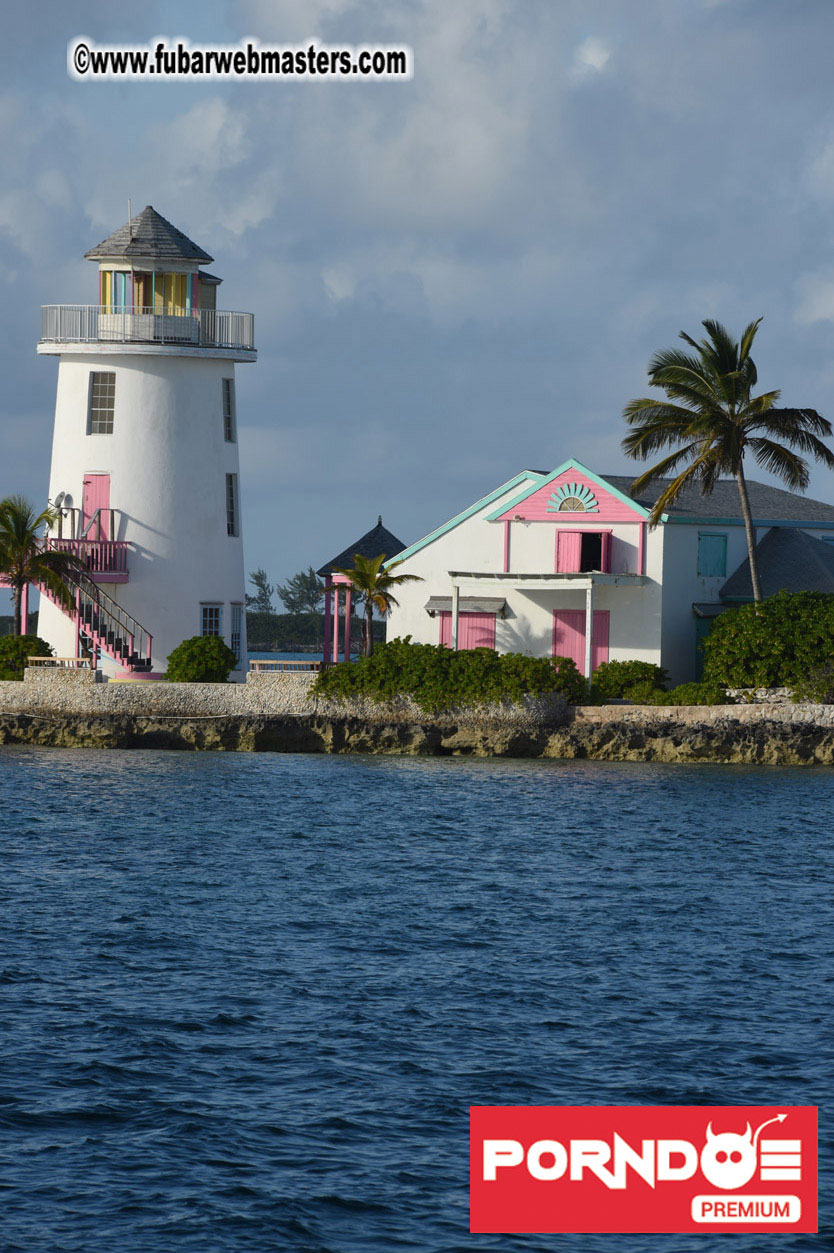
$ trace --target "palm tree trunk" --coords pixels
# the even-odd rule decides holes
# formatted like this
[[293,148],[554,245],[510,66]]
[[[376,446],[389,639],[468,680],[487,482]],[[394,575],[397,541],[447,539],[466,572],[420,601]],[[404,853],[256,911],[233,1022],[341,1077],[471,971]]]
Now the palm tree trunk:
[[739,489],[742,512],[744,521],[754,602],[761,602],[762,596],[756,550],[756,541],[743,467],[740,462],[736,475]]
[[363,627],[364,641],[364,653],[367,658],[373,655],[373,632],[372,623],[373,605],[369,598],[366,604],[365,615]]
[[14,616],[13,631],[15,636],[20,636],[22,633],[22,600],[23,588],[22,584],[14,583],[12,592],[13,598],[13,612]]

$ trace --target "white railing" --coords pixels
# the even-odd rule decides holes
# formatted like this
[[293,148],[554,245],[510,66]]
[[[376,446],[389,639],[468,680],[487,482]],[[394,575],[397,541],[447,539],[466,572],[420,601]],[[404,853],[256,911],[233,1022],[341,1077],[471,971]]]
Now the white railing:
[[152,308],[127,306],[121,309],[104,306],[51,305],[42,307],[42,323],[41,342],[76,343],[120,342],[129,343],[189,344],[201,347],[219,347],[254,350],[254,315],[250,313],[205,309],[190,311],[160,312]]
[[68,669],[72,670],[81,669],[95,669],[94,661],[87,657],[39,657],[27,657],[27,667],[38,668]]
[[304,671],[308,672],[321,670],[323,664],[317,660],[290,660],[268,659],[251,659],[249,663],[251,672],[267,672]]

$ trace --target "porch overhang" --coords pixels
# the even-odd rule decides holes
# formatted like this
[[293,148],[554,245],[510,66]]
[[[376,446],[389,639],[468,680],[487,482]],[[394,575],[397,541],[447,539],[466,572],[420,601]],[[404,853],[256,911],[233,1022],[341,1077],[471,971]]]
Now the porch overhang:
[[[459,612],[495,614],[503,619],[506,607],[506,600],[502,597],[460,596],[459,601]],[[449,596],[431,596],[424,607],[426,611],[431,617],[440,612],[451,612],[453,608],[453,597]]]
[[487,584],[491,587],[504,588],[525,592],[530,591],[567,591],[572,590],[585,591],[597,587],[615,586],[638,587],[647,585],[650,581],[648,577],[640,574],[591,572],[542,574],[536,573],[476,572],[468,571],[448,571],[453,587],[469,588],[477,584]]

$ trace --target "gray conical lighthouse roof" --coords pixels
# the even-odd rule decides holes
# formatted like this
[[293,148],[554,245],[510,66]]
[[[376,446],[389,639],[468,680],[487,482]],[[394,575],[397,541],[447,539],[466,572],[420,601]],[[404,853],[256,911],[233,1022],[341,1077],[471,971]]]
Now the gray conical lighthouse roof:
[[153,260],[168,262],[186,261],[202,263],[212,262],[213,258],[157,212],[152,206],[146,206],[142,211],[85,254],[86,259],[99,260],[114,258]]

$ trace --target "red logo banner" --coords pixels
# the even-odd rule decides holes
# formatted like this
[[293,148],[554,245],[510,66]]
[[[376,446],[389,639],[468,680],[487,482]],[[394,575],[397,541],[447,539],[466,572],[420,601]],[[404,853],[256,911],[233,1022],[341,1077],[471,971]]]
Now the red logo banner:
[[817,1108],[776,1106],[579,1106],[499,1107],[470,1108],[470,1230],[474,1233],[552,1233],[817,1232]]

